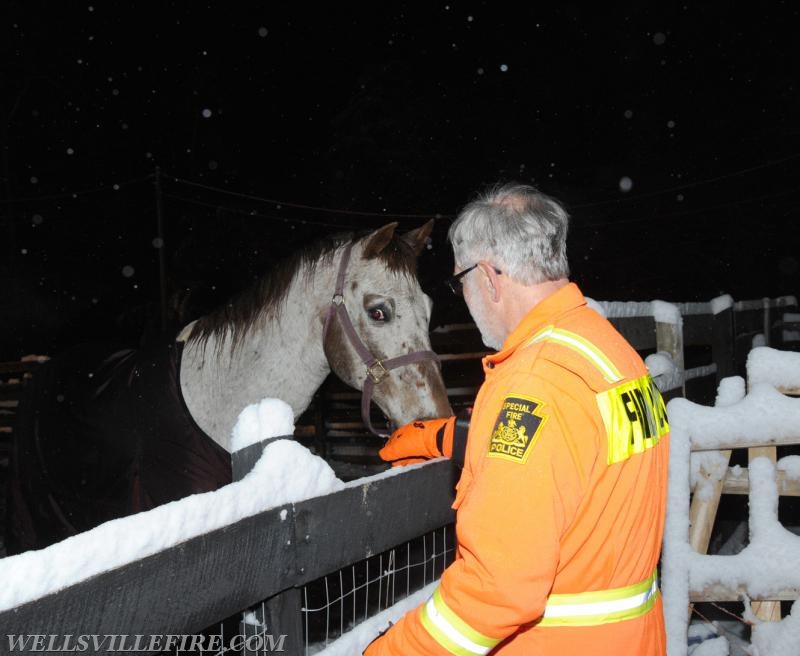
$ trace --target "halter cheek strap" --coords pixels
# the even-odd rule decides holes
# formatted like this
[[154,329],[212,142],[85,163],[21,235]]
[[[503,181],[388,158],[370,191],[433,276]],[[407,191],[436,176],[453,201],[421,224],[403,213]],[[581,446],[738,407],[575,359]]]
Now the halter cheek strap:
[[383,437],[389,436],[387,432],[379,432],[372,427],[370,416],[370,405],[374,386],[384,380],[390,370],[431,359],[438,361],[439,357],[435,352],[428,350],[416,351],[392,358],[382,360],[376,357],[368,348],[355,330],[344,302],[343,291],[346,273],[353,243],[348,243],[345,247],[337,274],[335,291],[325,319],[323,331],[323,344],[326,339],[332,321],[337,318],[346,336],[366,367],[366,376],[363,384],[361,410],[363,423],[373,434]]

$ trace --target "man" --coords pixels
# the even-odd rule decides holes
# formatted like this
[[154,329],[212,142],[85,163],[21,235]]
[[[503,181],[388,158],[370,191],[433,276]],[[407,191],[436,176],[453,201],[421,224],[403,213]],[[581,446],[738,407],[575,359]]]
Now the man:
[[[366,647],[365,656],[463,655],[486,654],[509,656],[557,655],[660,656],[666,652],[663,614],[656,576],[665,515],[669,431],[664,404],[639,355],[606,320],[588,306],[578,287],[570,282],[566,251],[568,215],[557,201],[526,185],[507,185],[494,190],[466,206],[449,230],[458,273],[450,280],[455,291],[461,291],[486,345],[500,351],[483,359],[485,379],[474,404],[455,502],[457,542],[456,560],[444,573],[433,596]],[[399,465],[413,462],[415,458],[457,454],[463,450],[452,418],[412,423],[395,431],[380,456]]]

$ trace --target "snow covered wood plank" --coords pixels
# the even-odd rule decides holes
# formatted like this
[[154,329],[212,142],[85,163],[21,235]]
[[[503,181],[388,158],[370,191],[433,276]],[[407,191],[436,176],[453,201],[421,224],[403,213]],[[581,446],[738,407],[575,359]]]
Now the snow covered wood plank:
[[[291,586],[294,575],[289,547],[294,537],[292,524],[281,519],[282,510],[276,508],[192,539],[128,565],[107,571],[57,592],[0,613],[0,624],[7,634],[57,634],[61,635],[122,634],[160,635],[198,632],[222,618],[227,617],[277,591]],[[269,562],[281,565],[268,567]]]
[[[715,451],[728,449],[747,448],[752,447],[755,441],[754,438],[745,434],[738,435],[734,434],[729,437],[720,437],[713,445],[709,444],[692,444],[692,452],[705,451]],[[761,445],[770,447],[779,446],[795,445],[798,444],[798,435],[781,435],[765,437],[760,440]]]
[[699,589],[690,589],[690,602],[702,602],[709,601],[726,602],[741,601],[746,597],[754,602],[765,603],[784,601],[793,601],[800,598],[800,587],[788,587],[762,596],[754,593],[750,593],[745,585],[732,586],[719,583],[714,583]]
[[[349,485],[335,493],[270,509],[185,541],[147,557],[107,571],[43,597],[0,612],[0,624],[8,634],[97,634],[160,635],[198,632],[220,620],[276,594],[313,581],[349,563],[356,562],[452,522],[455,516],[451,506],[457,474],[451,461],[441,460],[387,472]],[[403,509],[396,512],[385,512],[388,508]]]
[[455,521],[455,514],[450,507],[457,479],[457,469],[448,459],[408,468],[399,477],[392,471],[372,478],[360,485],[350,486],[339,492],[295,505],[297,559],[302,571],[297,572],[298,585],[307,583],[341,567],[343,563],[353,563],[386,550],[420,535]]
[[[749,492],[749,475],[746,468],[736,467],[730,467],[725,477],[722,490],[723,494],[747,495]],[[778,471],[776,475],[776,481],[778,489],[779,496],[800,496],[800,480],[790,477],[784,472]]]

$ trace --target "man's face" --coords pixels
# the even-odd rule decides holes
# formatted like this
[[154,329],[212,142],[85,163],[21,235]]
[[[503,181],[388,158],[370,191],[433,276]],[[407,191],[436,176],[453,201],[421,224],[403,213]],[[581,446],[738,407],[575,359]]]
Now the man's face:
[[499,316],[493,307],[485,280],[485,273],[479,268],[466,275],[462,281],[464,298],[470,313],[479,330],[484,344],[488,347],[500,351],[505,338]]

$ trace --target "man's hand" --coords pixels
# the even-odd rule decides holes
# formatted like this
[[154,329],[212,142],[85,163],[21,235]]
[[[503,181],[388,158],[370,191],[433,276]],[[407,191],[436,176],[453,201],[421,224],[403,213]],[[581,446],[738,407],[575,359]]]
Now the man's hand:
[[456,417],[452,417],[420,421],[414,421],[399,428],[393,432],[386,444],[379,452],[379,457],[395,466],[404,466],[425,461],[429,459],[443,456],[450,457],[452,453],[454,428]]

